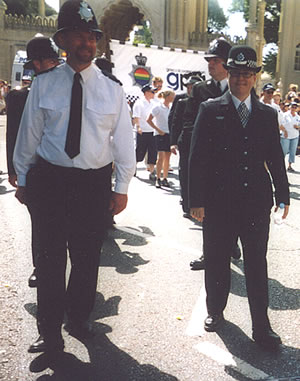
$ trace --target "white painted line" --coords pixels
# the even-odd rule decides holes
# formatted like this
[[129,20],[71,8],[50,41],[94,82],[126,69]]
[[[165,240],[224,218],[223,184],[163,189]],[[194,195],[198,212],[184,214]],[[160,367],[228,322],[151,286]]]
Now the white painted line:
[[211,343],[207,342],[203,342],[196,345],[195,348],[201,353],[217,362],[226,366],[230,366],[236,371],[250,379],[255,380],[261,380],[266,379],[271,377],[264,372],[254,367],[242,360],[226,351]]
[[202,287],[197,301],[195,305],[192,313],[191,318],[186,331],[186,334],[190,336],[203,336],[205,332],[204,327],[204,321],[207,316],[206,299],[206,292],[204,287]]

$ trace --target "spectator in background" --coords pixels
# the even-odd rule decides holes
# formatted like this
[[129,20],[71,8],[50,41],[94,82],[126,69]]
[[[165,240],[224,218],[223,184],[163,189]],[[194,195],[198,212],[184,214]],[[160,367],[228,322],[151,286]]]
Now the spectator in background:
[[133,107],[132,115],[133,123],[135,127],[137,132],[136,145],[136,161],[139,162],[143,161],[147,152],[148,152],[148,162],[150,174],[149,173],[149,178],[151,181],[155,181],[155,165],[157,157],[157,154],[155,142],[153,134],[153,129],[147,122],[148,117],[152,111],[153,105],[152,101],[155,95],[155,90],[152,86],[148,84],[142,87],[142,91],[145,97],[136,101]]
[[262,93],[261,102],[275,109],[277,113],[278,119],[278,123],[280,130],[282,130],[282,126],[283,114],[281,110],[279,105],[275,103],[274,99],[273,98],[275,90],[275,88],[272,83],[268,83],[263,86]]
[[289,152],[288,166],[287,171],[291,172],[295,172],[291,164],[295,162],[295,157],[297,149],[299,137],[300,121],[300,117],[297,112],[299,105],[295,102],[291,102],[289,111],[284,114],[283,125],[284,137],[281,137],[281,144],[284,156],[286,156]]
[[[155,130],[154,135],[158,156],[156,163],[156,173],[157,177],[156,182],[156,187],[161,189],[161,186],[168,187],[170,186],[167,178],[168,174],[171,151],[170,150],[170,139],[168,123],[168,117],[170,110],[170,105],[173,101],[175,96],[174,92],[170,90],[162,91],[158,94],[158,99],[162,98],[163,102],[153,108],[147,120],[148,124]],[[163,171],[163,179],[161,182],[161,171]]]

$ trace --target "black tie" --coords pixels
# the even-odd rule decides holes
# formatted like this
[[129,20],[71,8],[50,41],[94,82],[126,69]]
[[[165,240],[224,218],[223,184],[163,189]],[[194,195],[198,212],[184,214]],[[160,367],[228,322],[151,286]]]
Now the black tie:
[[81,76],[80,73],[75,73],[73,82],[72,91],[70,110],[70,115],[67,134],[65,147],[65,151],[71,159],[72,159],[80,153],[80,143],[81,131],[82,109],[82,87],[80,83]]
[[221,92],[222,92],[221,85],[220,81],[217,81],[217,86],[220,91]]

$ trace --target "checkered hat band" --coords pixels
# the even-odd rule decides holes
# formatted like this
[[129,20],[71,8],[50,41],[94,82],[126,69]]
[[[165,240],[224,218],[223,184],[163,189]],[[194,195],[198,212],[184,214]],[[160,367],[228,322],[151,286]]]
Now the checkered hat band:
[[256,61],[251,60],[247,60],[241,61],[235,60],[231,58],[230,59],[229,57],[227,65],[228,64],[229,64],[233,63],[237,65],[249,67],[247,68],[257,68],[257,64]]
[[133,95],[127,94],[126,97],[127,101],[131,101],[129,102],[133,103],[140,98],[139,97],[138,95]]

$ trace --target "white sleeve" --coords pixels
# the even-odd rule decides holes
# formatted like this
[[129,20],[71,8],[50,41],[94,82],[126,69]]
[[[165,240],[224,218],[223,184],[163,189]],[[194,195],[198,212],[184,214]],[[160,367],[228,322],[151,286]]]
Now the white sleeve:
[[138,117],[139,119],[141,116],[141,106],[139,101],[135,102],[135,103],[133,107],[132,113],[132,117],[134,118]]
[[19,186],[26,186],[26,177],[28,170],[36,163],[36,152],[37,148],[40,143],[44,127],[44,118],[42,110],[39,107],[39,93],[38,78],[35,78],[32,84],[25,106],[22,116],[14,150],[13,161],[17,176],[17,181]]
[[135,155],[133,133],[131,121],[124,92],[120,86],[120,92],[118,93],[119,99],[118,115],[116,121],[112,134],[112,149],[114,160],[116,179],[115,187],[114,191],[118,193],[127,194],[130,181],[134,174],[136,166],[136,160]]

